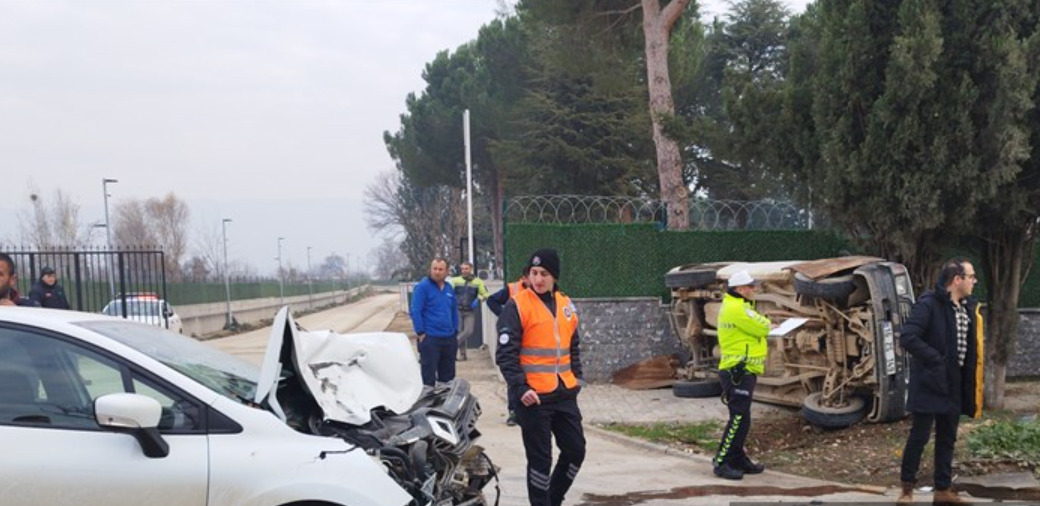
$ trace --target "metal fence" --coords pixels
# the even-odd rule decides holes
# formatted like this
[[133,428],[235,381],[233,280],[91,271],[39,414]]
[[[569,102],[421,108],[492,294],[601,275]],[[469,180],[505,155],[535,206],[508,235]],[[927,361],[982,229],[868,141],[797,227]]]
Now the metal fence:
[[18,289],[24,297],[29,294],[33,284],[40,280],[42,270],[46,267],[54,269],[72,309],[90,312],[99,312],[112,300],[136,293],[150,293],[166,299],[166,278],[164,253],[160,250],[142,248],[113,251],[98,249],[59,249],[7,251],[16,264],[15,273],[19,276]]
[[[506,224],[584,224],[607,223],[656,223],[664,227],[666,218],[665,205],[660,201],[638,197],[587,196],[580,195],[542,195],[514,197],[507,202],[504,215]],[[765,200],[751,201],[697,199],[692,197],[689,202],[690,230],[802,230],[811,228],[812,219],[809,212],[788,201]]]

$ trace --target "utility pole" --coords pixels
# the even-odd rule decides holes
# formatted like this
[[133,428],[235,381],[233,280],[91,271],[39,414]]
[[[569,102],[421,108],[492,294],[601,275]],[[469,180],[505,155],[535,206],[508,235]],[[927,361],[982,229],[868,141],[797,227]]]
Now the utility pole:
[[[465,157],[467,188],[467,212],[468,234],[468,261],[472,266],[474,263],[473,223],[473,202],[472,195],[473,191],[472,178],[471,148],[470,143],[470,118],[469,109],[464,110],[464,131]],[[474,272],[476,272],[476,267],[474,264]]]
[[284,305],[284,287],[283,280],[282,257],[282,242],[284,241],[284,237],[278,237],[278,254],[277,258],[278,264],[279,293],[280,305]]
[[223,266],[226,295],[226,320],[225,329],[229,330],[233,328],[233,317],[231,307],[231,301],[229,275],[228,264],[228,249],[227,224],[233,220],[229,218],[222,218],[223,247]]
[[105,215],[106,240],[108,265],[109,283],[111,298],[115,299],[116,295],[115,288],[115,278],[113,270],[112,255],[112,247],[110,219],[108,202],[109,194],[106,186],[110,183],[118,183],[118,180],[109,178],[102,178]]

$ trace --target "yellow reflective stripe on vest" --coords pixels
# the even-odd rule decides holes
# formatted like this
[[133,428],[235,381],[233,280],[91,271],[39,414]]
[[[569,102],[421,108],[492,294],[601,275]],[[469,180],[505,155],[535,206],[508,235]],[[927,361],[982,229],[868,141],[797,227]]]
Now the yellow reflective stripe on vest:
[[540,348],[522,347],[520,354],[522,356],[554,357],[556,357],[560,354],[558,349],[550,348]]
[[525,373],[554,373],[567,372],[571,371],[571,366],[569,362],[564,364],[541,365],[531,364],[526,364],[520,365]]

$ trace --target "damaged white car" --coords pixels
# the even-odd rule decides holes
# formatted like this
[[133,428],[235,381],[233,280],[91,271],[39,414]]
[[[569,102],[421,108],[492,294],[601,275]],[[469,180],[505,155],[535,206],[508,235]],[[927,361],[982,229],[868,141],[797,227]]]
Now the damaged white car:
[[112,506],[149,505],[379,506],[484,504],[483,488],[494,476],[494,467],[474,442],[480,409],[463,379],[433,391],[422,389],[417,364],[404,335],[387,333],[342,336],[331,332],[303,332],[284,310],[278,314],[262,370],[209,346],[148,325],[86,313],[7,307],[0,314],[0,440],[5,442],[0,458],[5,505],[103,504]]

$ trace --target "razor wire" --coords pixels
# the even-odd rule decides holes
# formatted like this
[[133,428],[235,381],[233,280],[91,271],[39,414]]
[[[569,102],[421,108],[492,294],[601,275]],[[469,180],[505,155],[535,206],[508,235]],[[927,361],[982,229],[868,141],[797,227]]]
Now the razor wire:
[[[663,202],[647,198],[618,196],[545,195],[512,197],[507,203],[504,215],[506,223],[523,224],[581,224],[604,223],[651,223],[666,224],[665,206]],[[701,199],[689,199],[690,230],[798,230],[811,228],[812,218],[809,212],[788,201],[763,200],[753,201]]]

